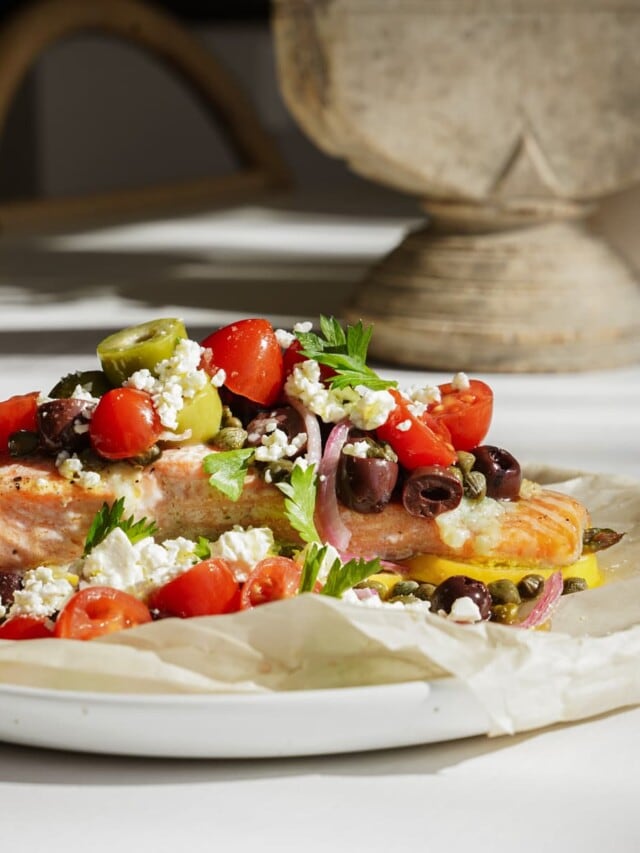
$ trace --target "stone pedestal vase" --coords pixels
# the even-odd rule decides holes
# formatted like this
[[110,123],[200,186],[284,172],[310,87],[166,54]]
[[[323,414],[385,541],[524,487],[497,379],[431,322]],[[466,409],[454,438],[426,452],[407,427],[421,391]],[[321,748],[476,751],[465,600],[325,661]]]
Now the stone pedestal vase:
[[577,370],[612,366],[640,360],[640,288],[626,264],[586,223],[601,198],[634,184],[640,176],[640,2],[629,0],[274,0],[273,26],[281,86],[287,104],[301,126],[323,151],[346,160],[356,173],[421,198],[426,213],[425,226],[410,235],[357,286],[344,314],[376,324],[373,355],[400,364],[434,368],[497,371]]

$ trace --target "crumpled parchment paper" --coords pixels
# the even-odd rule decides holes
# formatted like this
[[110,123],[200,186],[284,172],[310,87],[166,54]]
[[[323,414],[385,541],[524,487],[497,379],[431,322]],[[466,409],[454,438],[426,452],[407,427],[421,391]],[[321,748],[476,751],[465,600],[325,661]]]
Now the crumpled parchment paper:
[[466,683],[489,713],[492,734],[510,733],[585,717],[640,702],[640,482],[606,475],[564,474],[540,467],[526,470],[529,477],[580,498],[590,509],[594,526],[613,527],[626,534],[621,542],[599,556],[607,581],[602,587],[562,598],[554,615],[551,631],[531,631],[495,624],[459,625],[428,613],[392,608],[373,608],[316,595],[306,595],[236,614],[186,620],[168,619],[88,642],[58,640],[0,641],[0,683],[70,690],[146,693],[262,692],[393,683],[452,675]]

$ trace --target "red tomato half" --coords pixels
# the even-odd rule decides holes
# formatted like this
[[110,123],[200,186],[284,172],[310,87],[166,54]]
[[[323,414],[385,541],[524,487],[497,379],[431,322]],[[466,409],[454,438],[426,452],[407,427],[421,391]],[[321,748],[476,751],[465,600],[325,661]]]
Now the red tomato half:
[[89,430],[92,445],[98,454],[105,458],[113,460],[130,458],[143,454],[153,446],[164,429],[149,394],[133,388],[125,387],[110,390],[102,396],[91,418]]
[[20,430],[37,431],[37,402],[39,395],[38,391],[22,395],[17,395],[0,402],[0,452],[8,452],[8,440],[11,434]]
[[249,576],[242,589],[241,608],[246,609],[270,602],[295,596],[299,589],[301,577],[301,567],[291,559],[284,557],[277,556],[264,559],[258,564]]
[[87,640],[118,631],[151,621],[151,615],[146,605],[135,597],[125,592],[109,587],[94,586],[83,589],[73,595],[59,614],[55,624],[54,633],[56,637]]
[[25,614],[16,616],[9,619],[0,626],[0,639],[13,640],[44,638],[53,636],[53,631],[48,620],[42,617],[29,616]]
[[451,441],[457,450],[471,450],[481,444],[489,430],[493,409],[493,393],[491,388],[482,381],[471,379],[469,389],[457,390],[450,383],[440,384],[442,398],[440,403],[432,404],[428,410],[428,415],[447,428],[451,436]]
[[240,587],[227,563],[222,558],[212,558],[199,563],[152,592],[148,601],[149,607],[156,609],[164,616],[177,616],[183,618],[206,615],[214,615],[236,611],[240,604]]
[[231,324],[213,333],[203,340],[201,346],[212,351],[211,359],[204,359],[203,366],[211,362],[218,368],[222,368],[226,374],[225,386],[232,392],[264,406],[271,406],[280,398],[285,377],[282,352],[271,324],[265,319],[246,319]]
[[430,426],[428,420],[416,417],[410,410],[408,401],[396,390],[389,389],[396,401],[396,407],[390,414],[386,422],[376,430],[378,436],[384,441],[388,442],[396,453],[401,465],[410,470],[421,466],[434,465],[450,466],[456,459],[456,455],[446,430],[439,425]]

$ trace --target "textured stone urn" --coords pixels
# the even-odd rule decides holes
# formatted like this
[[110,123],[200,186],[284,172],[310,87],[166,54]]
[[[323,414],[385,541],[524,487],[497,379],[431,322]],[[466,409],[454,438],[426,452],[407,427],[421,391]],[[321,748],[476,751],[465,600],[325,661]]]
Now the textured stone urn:
[[281,87],[287,104],[301,126],[324,152],[345,159],[358,174],[421,198],[426,214],[425,227],[410,234],[357,288],[344,313],[376,324],[374,355],[396,363],[436,368],[508,371],[573,370],[611,366],[640,360],[640,289],[629,267],[585,222],[601,198],[634,184],[640,177],[640,0],[274,0],[273,25]]

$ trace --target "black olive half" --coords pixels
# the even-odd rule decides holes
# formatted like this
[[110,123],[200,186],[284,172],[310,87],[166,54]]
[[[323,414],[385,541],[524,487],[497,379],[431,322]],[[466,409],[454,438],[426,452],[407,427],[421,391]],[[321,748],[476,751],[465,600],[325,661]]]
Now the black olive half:
[[77,452],[89,446],[88,426],[95,404],[79,399],[69,398],[53,399],[38,406],[37,417],[38,429],[43,447],[47,450],[55,452],[62,450]]
[[459,505],[463,495],[463,486],[460,480],[446,468],[436,465],[416,468],[410,475],[403,486],[402,499],[405,509],[413,516],[429,518],[434,518],[444,512],[454,509]]
[[485,445],[477,447],[472,451],[475,458],[473,470],[481,472],[485,476],[486,482],[487,496],[492,498],[508,500],[516,500],[519,496],[522,480],[521,468],[517,460],[506,450],[493,446]]
[[487,586],[482,582],[463,575],[456,575],[448,578],[436,587],[431,598],[431,609],[435,614],[442,610],[449,615],[455,601],[461,598],[470,598],[478,608],[482,619],[487,620],[491,614],[492,599]]
[[343,453],[339,459],[336,488],[339,500],[348,507],[358,512],[365,514],[381,512],[391,499],[398,477],[398,463],[384,458],[365,458]]

